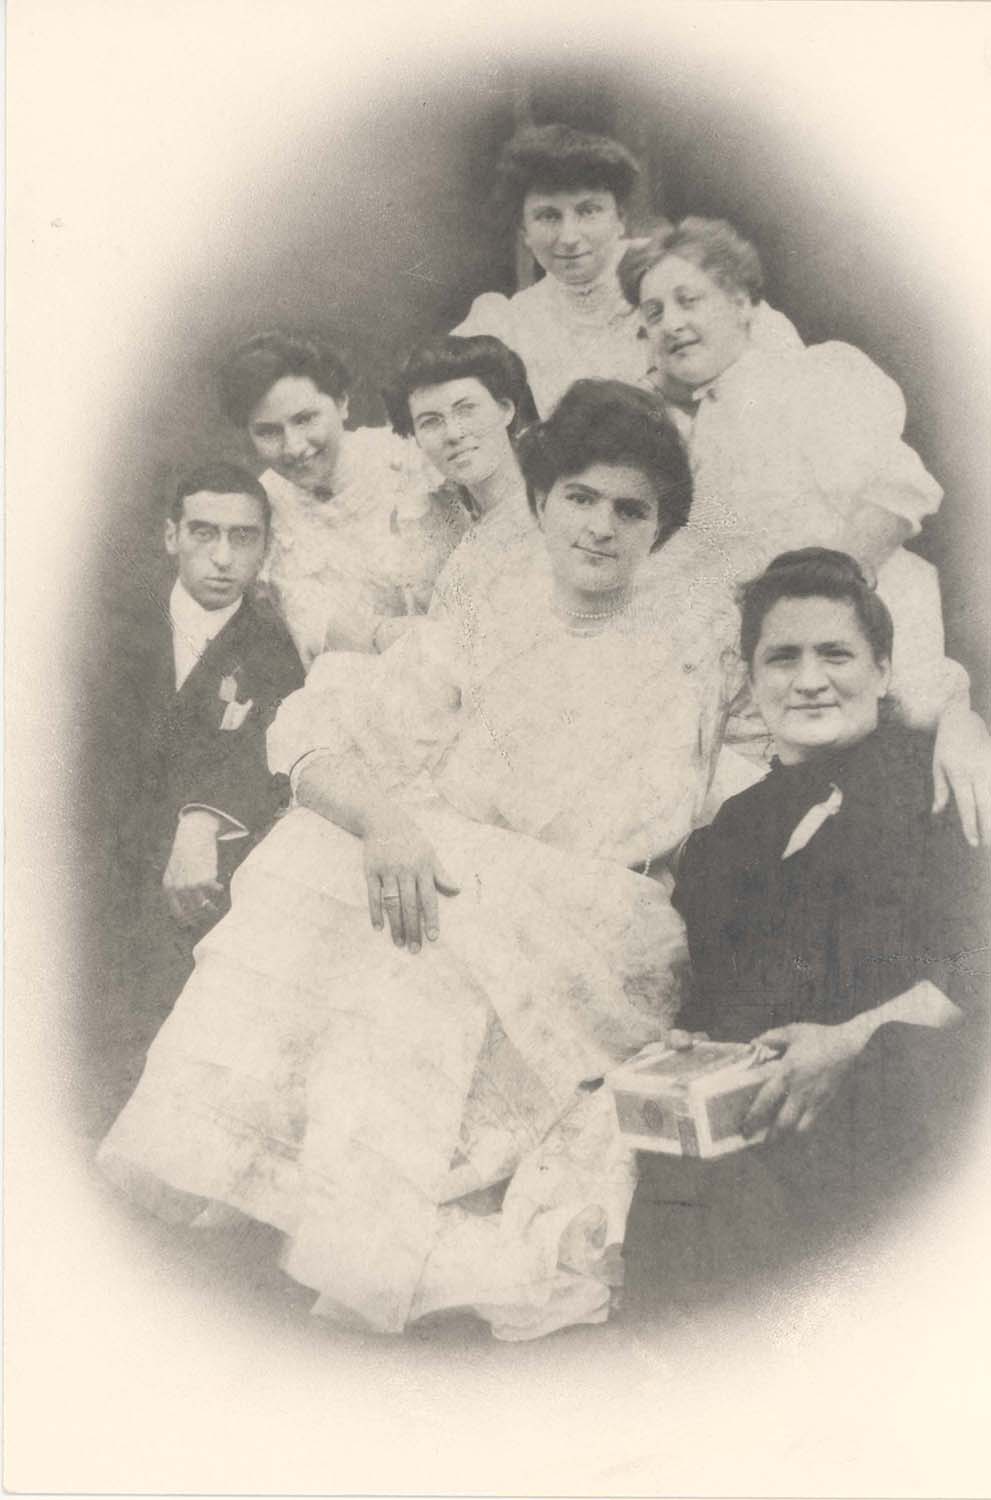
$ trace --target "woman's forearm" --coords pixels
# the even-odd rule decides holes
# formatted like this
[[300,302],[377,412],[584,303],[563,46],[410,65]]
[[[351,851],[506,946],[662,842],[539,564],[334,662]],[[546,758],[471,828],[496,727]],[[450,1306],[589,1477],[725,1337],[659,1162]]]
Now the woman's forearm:
[[429,841],[423,836],[414,820],[398,806],[362,768],[331,753],[310,755],[294,776],[296,801],[362,840],[364,869],[371,923],[379,931],[387,924],[394,943],[418,954],[424,934],[431,943],[440,935],[437,893],[457,895],[459,884],[446,873]]
[[313,755],[307,759],[294,780],[295,801],[363,840],[372,829],[396,814],[396,810],[392,801],[370,774],[354,764],[346,764],[337,754]]
[[928,980],[923,980],[897,996],[857,1016],[842,1024],[849,1037],[862,1048],[882,1025],[893,1021],[939,1029],[957,1025],[962,1019],[962,1012],[938,987]]
[[780,1061],[769,1066],[768,1077],[749,1110],[742,1129],[745,1136],[770,1126],[773,1133],[808,1130],[838,1091],[849,1070],[877,1030],[887,1022],[899,1022],[937,1029],[949,1028],[961,1019],[961,1011],[931,981],[921,981],[896,997],[843,1023],[794,1023],[766,1031],[757,1039],[781,1053]]

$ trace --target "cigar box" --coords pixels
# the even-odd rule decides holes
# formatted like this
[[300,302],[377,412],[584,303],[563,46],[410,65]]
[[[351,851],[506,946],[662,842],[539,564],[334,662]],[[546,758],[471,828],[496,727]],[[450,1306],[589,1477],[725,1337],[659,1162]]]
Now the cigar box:
[[766,1131],[745,1139],[740,1133],[742,1121],[766,1078],[775,1053],[757,1044],[703,1042],[681,1050],[652,1046],[606,1076],[605,1082],[612,1094],[621,1133],[629,1145],[645,1151],[706,1158],[720,1156],[760,1142]]

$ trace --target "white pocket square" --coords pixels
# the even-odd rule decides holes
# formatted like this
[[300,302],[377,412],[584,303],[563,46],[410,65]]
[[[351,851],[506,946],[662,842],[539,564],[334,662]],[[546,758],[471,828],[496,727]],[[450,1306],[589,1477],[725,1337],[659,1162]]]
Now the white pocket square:
[[843,801],[842,790],[833,784],[829,795],[825,801],[810,808],[797,825],[790,837],[781,857],[784,860],[804,848],[828,819],[840,810]]
[[224,731],[233,731],[238,729],[243,725],[253,706],[253,700],[249,700],[243,703],[235,700],[227,702],[219,728]]

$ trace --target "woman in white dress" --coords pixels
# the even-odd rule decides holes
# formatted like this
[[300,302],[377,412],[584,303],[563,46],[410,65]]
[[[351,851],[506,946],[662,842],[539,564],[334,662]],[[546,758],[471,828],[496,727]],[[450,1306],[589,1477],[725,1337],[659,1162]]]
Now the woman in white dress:
[[683,936],[664,883],[636,872],[675,849],[698,819],[722,712],[721,648],[735,636],[735,618],[691,583],[668,592],[664,619],[638,616],[632,582],[649,552],[671,546],[689,511],[690,479],[682,443],[653,395],[609,382],[582,382],[521,443],[521,460],[550,561],[549,592],[469,653],[443,621],[424,621],[376,659],[328,653],[312,670],[305,689],[285,702],[270,738],[271,765],[292,773],[296,805],[239,869],[230,913],[197,949],[197,970],[153,1047],[140,1085],[100,1150],[105,1171],[162,1215],[191,1223],[219,1201],[285,1232],[285,1270],[320,1294],[314,1311],[388,1333],[440,1309],[473,1309],[501,1338],[520,1339],[607,1318],[633,1185],[632,1159],[619,1147],[609,1100],[594,1086],[608,1068],[664,1034],[679,1004]]
[[272,540],[262,576],[287,622],[305,667],[326,650],[372,651],[381,621],[425,611],[436,575],[469,523],[457,496],[442,490],[417,448],[385,428],[347,429],[349,374],[338,354],[323,341],[273,332],[253,336],[233,350],[219,371],[221,402],[228,419],[245,431],[258,458],[269,466],[260,477],[272,504]]
[[[497,167],[496,204],[504,221],[513,225],[542,272],[542,278],[511,296],[489,291],[476,298],[456,335],[491,334],[522,356],[539,414],[545,418],[572,382],[582,378],[609,378],[637,384],[648,368],[638,320],[617,280],[616,269],[626,247],[626,212],[640,169],[633,155],[616,140],[558,124],[523,127],[505,145]],[[789,320],[762,303],[756,310],[755,339],[771,347],[801,347],[801,342]]]
[[[967,673],[945,658],[938,577],[933,567],[901,546],[938,507],[943,492],[902,438],[906,408],[899,388],[859,350],[838,341],[794,349],[766,347],[753,340],[755,309],[762,305],[762,270],[756,249],[724,221],[692,217],[626,250],[618,274],[631,308],[636,306],[657,368],[693,394],[687,411],[671,410],[688,444],[695,486],[691,526],[707,538],[727,585],[758,574],[780,552],[816,544],[849,553],[871,570],[896,623],[893,689],[905,720],[920,727],[933,724],[940,715],[943,744],[954,726],[964,759],[979,760],[986,752],[985,728],[970,712]],[[755,714],[748,721],[762,746],[768,743],[763,724]],[[733,735],[743,744],[749,731],[746,721],[738,720]],[[961,807],[967,832],[977,832],[971,812]]]
[[[522,360],[501,341],[489,336],[458,337],[453,335],[434,338],[412,350],[385,397],[394,431],[402,438],[413,437],[425,458],[446,481],[448,492],[459,495],[470,523],[454,550],[442,549],[448,560],[434,581],[430,615],[459,620],[462,632],[474,630],[496,579],[515,573],[536,554],[543,554],[514,447],[516,436],[537,417]],[[384,650],[413,623],[411,616],[382,622],[374,637],[377,649]]]

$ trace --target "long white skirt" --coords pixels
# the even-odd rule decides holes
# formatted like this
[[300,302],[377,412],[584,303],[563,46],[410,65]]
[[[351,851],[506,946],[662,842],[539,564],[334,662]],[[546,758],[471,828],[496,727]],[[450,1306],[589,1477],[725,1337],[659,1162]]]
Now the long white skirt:
[[370,927],[360,842],[306,809],[288,814],[234,877],[232,911],[198,946],[195,972],[153,1046],[139,1086],[100,1149],[103,1169],[160,1214],[192,1222],[211,1199],[231,1206],[286,1233],[285,1270],[321,1294],[314,1310],[389,1333],[441,1308],[473,1309],[503,1338],[531,1338],[570,1323],[604,1321],[608,1313],[634,1180],[632,1157],[619,1142],[607,1092],[590,1086],[609,1068],[663,1035],[676,1012],[685,958],[682,926],[661,883],[463,817],[434,800],[414,814],[462,891],[441,903],[441,939],[410,956]]

